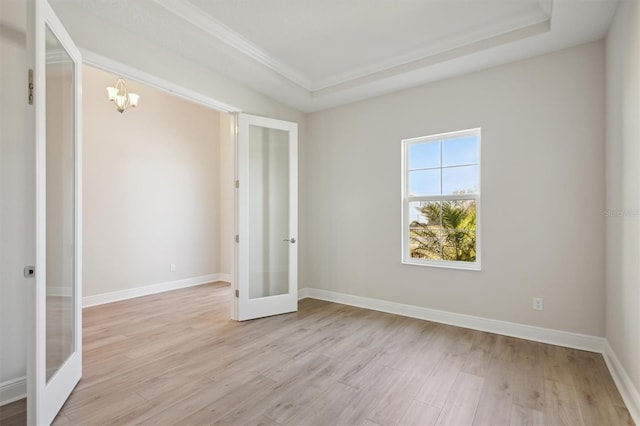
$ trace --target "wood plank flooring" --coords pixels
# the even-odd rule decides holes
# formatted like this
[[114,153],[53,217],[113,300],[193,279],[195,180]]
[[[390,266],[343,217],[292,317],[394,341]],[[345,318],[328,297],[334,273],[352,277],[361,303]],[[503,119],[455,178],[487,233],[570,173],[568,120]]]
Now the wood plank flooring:
[[[229,321],[230,290],[227,284],[216,283],[84,309],[84,376],[53,424],[58,425],[140,424],[153,425],[471,425],[632,425],[632,420],[610,376],[601,355],[310,299],[301,300],[299,312],[241,323]],[[24,400],[0,408],[0,424],[24,424]]]

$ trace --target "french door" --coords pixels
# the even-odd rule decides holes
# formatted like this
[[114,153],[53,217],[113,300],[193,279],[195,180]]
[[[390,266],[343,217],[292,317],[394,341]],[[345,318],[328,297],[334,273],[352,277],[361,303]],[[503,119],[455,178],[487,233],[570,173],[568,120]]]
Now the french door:
[[235,278],[234,282],[235,296],[232,317],[239,321],[297,311],[297,220],[297,124],[280,120],[239,113],[237,117],[236,174],[236,235]]
[[50,424],[80,379],[82,367],[81,270],[81,124],[81,55],[46,0],[27,0],[27,47],[31,92],[29,98],[28,131],[35,146],[36,249],[34,285],[29,288],[29,330],[27,373],[27,420],[29,425],[46,425]]

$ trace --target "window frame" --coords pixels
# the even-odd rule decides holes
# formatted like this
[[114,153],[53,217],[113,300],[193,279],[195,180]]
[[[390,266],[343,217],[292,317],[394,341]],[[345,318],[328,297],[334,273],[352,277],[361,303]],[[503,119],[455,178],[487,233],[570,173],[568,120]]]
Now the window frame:
[[[412,138],[402,140],[401,187],[401,209],[402,219],[401,223],[402,235],[402,249],[401,260],[402,264],[480,271],[481,267],[481,198],[482,189],[481,178],[482,174],[481,143],[481,127]],[[419,259],[410,257],[409,247],[410,243],[409,229],[410,217],[410,203],[425,201],[446,201],[449,200],[474,200],[476,204],[476,262],[471,262],[447,260]],[[442,170],[451,166],[443,167],[441,162],[439,167],[433,169],[439,169],[441,174],[440,195],[430,196],[408,196],[409,174],[409,160],[408,155],[410,146],[414,144],[441,141],[462,136],[476,136],[478,141],[477,151],[478,157],[477,164],[478,192],[473,194],[447,195],[442,195]]]

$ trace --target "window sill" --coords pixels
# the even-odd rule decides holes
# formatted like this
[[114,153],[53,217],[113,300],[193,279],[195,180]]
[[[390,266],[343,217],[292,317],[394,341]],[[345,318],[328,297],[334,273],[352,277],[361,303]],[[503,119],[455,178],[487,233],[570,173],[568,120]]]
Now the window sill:
[[476,271],[481,271],[481,264],[478,262],[474,262],[473,264],[469,264],[465,262],[441,262],[425,261],[409,260],[403,259],[402,264],[414,266],[421,266],[441,268],[450,269],[454,269]]

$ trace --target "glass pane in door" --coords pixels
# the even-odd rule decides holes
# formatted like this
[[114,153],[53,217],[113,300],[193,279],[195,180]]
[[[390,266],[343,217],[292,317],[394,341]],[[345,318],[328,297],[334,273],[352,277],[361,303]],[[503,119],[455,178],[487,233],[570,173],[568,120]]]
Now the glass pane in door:
[[289,223],[289,133],[286,131],[251,125],[249,129],[249,247],[249,298],[252,299],[289,293],[289,240],[290,236]]
[[71,58],[53,32],[47,26],[46,37],[46,378],[48,382],[74,351],[74,326],[75,238],[75,155],[74,64]]

